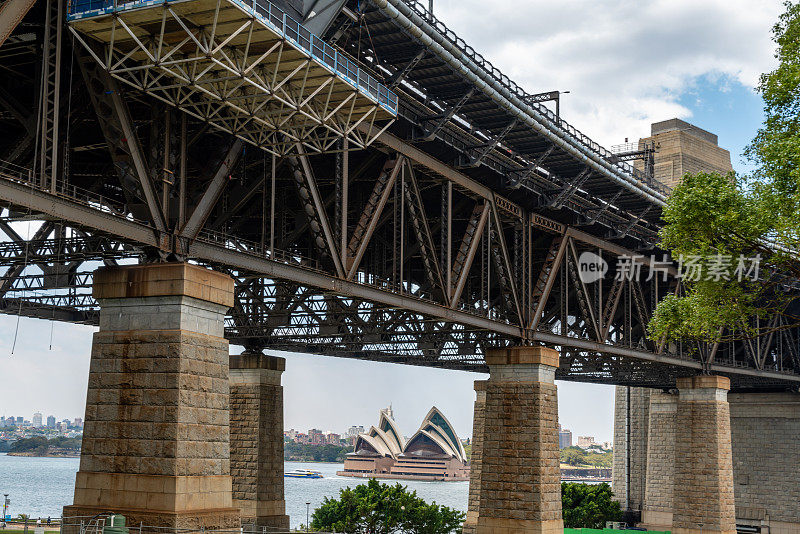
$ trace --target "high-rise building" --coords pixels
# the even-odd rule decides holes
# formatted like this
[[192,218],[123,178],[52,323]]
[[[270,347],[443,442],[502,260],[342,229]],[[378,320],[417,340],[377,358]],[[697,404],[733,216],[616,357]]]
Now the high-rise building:
[[380,412],[384,414],[388,417],[392,419],[394,419],[394,415],[391,403],[390,403],[389,407],[380,410]]
[[598,445],[595,440],[594,436],[578,436],[577,446],[581,448],[588,448],[594,445]]
[[74,419],[74,425],[73,423],[74,428],[78,429],[82,429],[83,427],[83,423],[82,418],[78,417]]
[[572,446],[572,432],[568,429],[559,429],[559,448],[562,449]]
[[47,418],[47,428],[54,429],[56,425],[56,420],[54,416],[50,414]]
[[16,418],[16,426],[21,427],[24,425],[24,421],[23,417],[19,416],[17,417]]
[[43,426],[43,417],[41,413],[40,412],[36,412],[33,416],[32,421],[33,426],[38,428]]

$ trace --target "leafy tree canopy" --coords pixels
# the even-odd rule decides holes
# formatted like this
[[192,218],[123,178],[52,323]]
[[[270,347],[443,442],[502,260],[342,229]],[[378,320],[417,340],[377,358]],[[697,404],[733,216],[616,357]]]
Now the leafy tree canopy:
[[447,507],[438,505],[434,502],[429,504],[417,496],[415,491],[409,491],[406,487],[399,484],[387,485],[372,479],[366,484],[362,484],[352,488],[341,488],[338,499],[325,498],[322,505],[314,511],[311,522],[311,528],[318,531],[328,531],[359,534],[391,534],[396,533],[419,534],[445,534],[460,530],[465,514]]
[[562,483],[562,511],[565,528],[587,528],[600,529],[604,528],[607,521],[619,521],[622,516],[620,503],[612,500],[613,494],[609,485],[604,483],[595,485],[576,483]]
[[[655,341],[685,339],[708,341],[753,336],[779,326],[763,319],[780,313],[786,327],[800,324],[798,305],[782,287],[782,282],[800,277],[800,267],[797,256],[800,246],[800,4],[785,2],[786,9],[773,29],[779,64],[774,71],[762,75],[758,89],[764,99],[765,121],[745,153],[756,168],[750,176],[708,174],[686,175],[673,192],[663,211],[665,225],[661,232],[662,246],[676,258],[694,259],[704,274],[698,281],[684,276],[681,293],[669,296],[660,302],[648,329],[649,337]],[[725,258],[731,258],[724,277],[708,277],[709,269],[726,262]],[[740,266],[739,257],[758,258],[758,279],[754,280],[753,261]]]

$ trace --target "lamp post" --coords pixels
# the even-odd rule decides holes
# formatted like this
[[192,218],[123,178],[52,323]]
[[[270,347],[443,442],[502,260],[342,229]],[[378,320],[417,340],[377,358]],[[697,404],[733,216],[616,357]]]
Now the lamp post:
[[310,502],[308,502],[306,503],[307,509],[307,515],[306,528],[306,532],[309,532],[309,518],[310,506]]
[[4,495],[3,510],[3,514],[2,521],[4,524],[6,518],[8,505],[10,504],[10,500],[8,498],[9,494],[3,494]]

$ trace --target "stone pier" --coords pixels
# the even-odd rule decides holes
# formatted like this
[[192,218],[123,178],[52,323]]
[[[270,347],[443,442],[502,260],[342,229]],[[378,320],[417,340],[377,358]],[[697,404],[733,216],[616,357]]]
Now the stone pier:
[[188,529],[239,527],[239,510],[233,507],[229,454],[228,342],[223,337],[223,316],[233,304],[233,281],[226,275],[185,263],[175,263],[101,268],[94,273],[93,295],[100,303],[100,327],[93,340],[80,467],[76,477],[74,504],[64,508],[65,517],[88,516],[111,511],[127,516],[128,524]]
[[678,395],[653,390],[650,394],[648,442],[647,448],[646,485],[641,524],[649,530],[668,531],[672,529],[673,509],[673,494],[675,459],[675,444],[676,420]]
[[283,390],[280,377],[285,369],[285,359],[258,353],[246,352],[240,355],[230,355],[230,384],[231,470],[233,482],[233,504],[241,510],[242,523],[266,527],[270,530],[289,530],[289,517],[285,514],[283,448]]
[[793,392],[776,392],[772,393],[729,393],[728,398],[730,408],[733,457],[733,475],[737,524],[761,528],[761,532],[772,534],[797,534],[800,530],[800,461],[800,444],[796,438],[800,433],[800,394]]
[[486,389],[487,381],[475,381],[474,385],[476,396],[474,408],[473,433],[471,443],[470,472],[470,477],[468,503],[468,510],[462,530],[463,534],[474,534],[476,531],[478,518],[480,514],[480,499],[482,451],[485,428]]
[[471,489],[467,526],[477,534],[563,533],[559,463],[557,390],[554,382],[559,360],[557,350],[541,347],[514,347],[487,351],[486,361],[490,369],[490,378],[485,383],[485,403],[481,444],[480,466],[477,477],[471,477],[471,484],[477,484],[476,490]]
[[672,534],[690,534],[711,533],[736,534],[730,416],[727,398],[730,382],[727,377],[706,375],[677,379],[679,394],[675,419],[675,459]]
[[615,392],[614,433],[614,445],[612,471],[612,485],[614,492],[614,499],[620,503],[625,515],[624,519],[631,523],[640,521],[645,495],[650,396],[654,390],[648,388],[617,386]]

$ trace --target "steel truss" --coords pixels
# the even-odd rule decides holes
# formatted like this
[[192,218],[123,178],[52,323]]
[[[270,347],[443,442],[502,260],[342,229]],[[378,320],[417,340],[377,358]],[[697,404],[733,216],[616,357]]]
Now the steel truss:
[[[254,39],[266,26],[233,0],[188,0],[150,6],[151,32],[141,33],[142,8],[107,15],[104,30],[91,30],[88,17],[72,43],[64,39],[62,54],[76,70],[62,86],[61,105],[87,112],[61,116],[63,125],[76,123],[61,150],[55,180],[42,180],[33,153],[16,150],[20,139],[0,139],[0,148],[26,166],[0,162],[0,312],[96,325],[98,309],[90,294],[91,272],[101,263],[191,260],[232,275],[237,296],[224,328],[229,341],[255,350],[280,349],[470,371],[487,371],[482,357],[488,347],[544,343],[561,349],[561,379],[672,388],[676,376],[704,372],[728,374],[737,389],[795,388],[800,381],[799,334],[778,316],[764,321],[760,337],[710,346],[651,342],[645,328],[659,299],[681,289],[673,267],[664,265],[655,246],[660,208],[623,188],[609,187],[607,177],[503,115],[484,123],[481,114],[491,104],[477,87],[448,94],[433,80],[442,73],[436,57],[411,40],[402,42],[403,53],[371,60],[400,92],[399,117],[387,130],[366,116],[343,111],[357,99],[367,99],[362,87],[318,74],[289,38]],[[0,55],[0,68],[13,66],[32,95],[43,86],[28,46],[21,62]],[[590,251],[610,266],[599,280],[584,283],[580,275],[580,257]],[[394,27],[367,1],[363,17],[389,33],[375,35],[375,48],[386,52]],[[342,115],[301,138],[313,117],[326,117],[328,94],[339,94]],[[639,279],[615,279],[618,256],[638,256]],[[25,117],[37,117],[36,104],[13,116],[0,115],[0,123],[25,136]],[[226,5],[226,33],[211,30],[217,6]],[[345,39],[349,31],[336,20],[329,30]],[[254,86],[273,103],[255,103]],[[188,12],[199,1],[211,9]],[[36,6],[29,16],[45,18]]]
[[[240,139],[278,155],[285,155],[299,143],[307,153],[328,153],[342,137],[356,147],[365,147],[373,141],[355,128],[362,123],[388,126],[396,113],[396,98],[353,64],[320,42],[268,1],[242,2],[235,0],[181,0],[174,2],[119,3],[111,11],[101,8],[100,13],[75,11],[70,16],[72,33],[98,63],[115,78]],[[346,76],[336,69],[346,69]],[[367,84],[368,92],[359,84]]]

